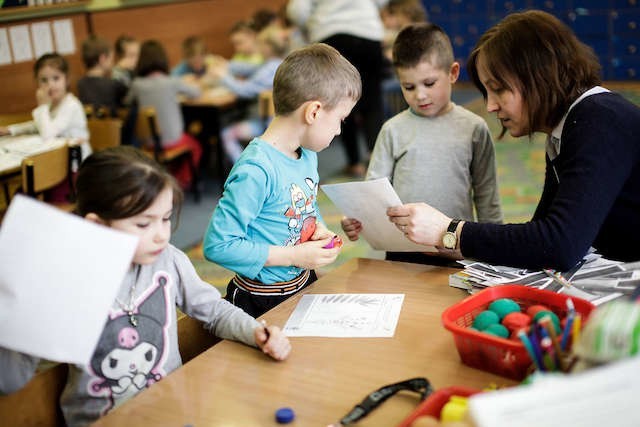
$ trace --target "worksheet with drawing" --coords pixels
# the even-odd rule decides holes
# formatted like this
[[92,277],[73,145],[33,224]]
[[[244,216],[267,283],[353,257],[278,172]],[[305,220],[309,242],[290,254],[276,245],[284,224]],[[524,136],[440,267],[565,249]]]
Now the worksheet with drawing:
[[284,331],[287,336],[359,337],[390,337],[394,335],[405,294],[310,294],[303,296],[284,326]]

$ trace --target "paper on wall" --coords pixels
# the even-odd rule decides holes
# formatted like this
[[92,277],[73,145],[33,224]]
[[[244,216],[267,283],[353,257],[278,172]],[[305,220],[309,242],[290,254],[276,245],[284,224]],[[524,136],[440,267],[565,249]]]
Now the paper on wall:
[[0,319],[0,346],[54,361],[82,364],[89,362],[104,326],[108,313],[131,263],[137,244],[137,237],[96,224],[24,196],[18,195],[13,199],[0,229]]
[[42,56],[43,54],[50,53],[54,51],[53,45],[53,41],[51,33],[49,22],[41,22],[37,23],[31,24],[31,32],[34,49],[35,56],[38,57]]
[[0,28],[0,65],[10,64],[12,61],[11,50],[10,52],[8,34],[6,28]]
[[56,47],[56,51],[61,54],[73,54],[75,51],[75,40],[72,22],[69,18],[60,20],[53,21],[53,29]]
[[403,204],[387,178],[373,180],[321,185],[321,188],[345,216],[358,219],[362,224],[361,236],[370,244],[373,249],[390,251],[437,252],[436,247],[420,245],[410,241],[404,235],[394,224],[390,222],[386,213],[387,208]]
[[16,62],[21,62],[28,61],[33,59],[33,55],[31,47],[29,31],[28,30],[28,25],[17,25],[15,26],[9,27],[9,33],[14,61]]

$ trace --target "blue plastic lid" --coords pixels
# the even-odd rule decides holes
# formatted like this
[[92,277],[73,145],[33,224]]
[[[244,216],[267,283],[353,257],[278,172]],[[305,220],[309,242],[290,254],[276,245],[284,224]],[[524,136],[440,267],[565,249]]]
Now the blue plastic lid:
[[291,422],[294,420],[295,416],[293,409],[288,407],[283,407],[285,408],[280,408],[276,411],[275,416],[277,422],[281,424],[286,424]]

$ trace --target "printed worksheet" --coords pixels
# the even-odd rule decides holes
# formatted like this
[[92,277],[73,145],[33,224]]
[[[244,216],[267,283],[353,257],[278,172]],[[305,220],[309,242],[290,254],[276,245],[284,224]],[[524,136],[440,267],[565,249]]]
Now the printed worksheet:
[[326,337],[390,337],[394,335],[404,297],[404,294],[309,294],[302,297],[284,327],[285,335],[292,337],[313,336]]
[[381,178],[376,180],[349,182],[345,183],[321,185],[321,188],[346,217],[358,219],[362,224],[361,237],[365,239],[373,249],[389,251],[437,252],[435,247],[416,244],[408,239],[404,235],[394,224],[390,222],[386,213],[387,208],[403,204],[387,178]]

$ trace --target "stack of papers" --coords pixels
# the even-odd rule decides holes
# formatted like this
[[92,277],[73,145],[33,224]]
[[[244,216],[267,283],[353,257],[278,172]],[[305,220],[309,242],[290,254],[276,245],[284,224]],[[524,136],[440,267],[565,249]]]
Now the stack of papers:
[[572,269],[560,275],[570,283],[562,285],[561,280],[556,280],[553,276],[554,271],[548,270],[530,270],[495,265],[467,260],[459,261],[465,267],[463,271],[450,275],[449,280],[449,286],[465,289],[472,293],[487,287],[509,284],[518,284],[556,292],[585,299],[596,305],[606,302],[626,294],[631,294],[636,287],[640,286],[640,262],[626,263],[609,260],[594,252],[590,252]]

